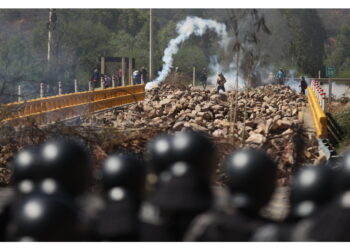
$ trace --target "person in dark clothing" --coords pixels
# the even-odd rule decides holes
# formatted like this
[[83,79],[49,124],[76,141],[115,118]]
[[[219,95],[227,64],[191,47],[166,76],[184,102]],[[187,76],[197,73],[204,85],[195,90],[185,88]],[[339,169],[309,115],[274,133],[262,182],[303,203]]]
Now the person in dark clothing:
[[116,71],[116,77],[115,75],[116,79],[116,86],[121,86],[122,84],[122,75],[123,73],[121,68]]
[[145,67],[142,67],[141,71],[142,81],[144,84],[148,82],[148,73]]
[[[144,204],[141,213],[141,241],[182,241],[185,233],[188,227],[195,216],[205,211],[211,207],[213,202],[213,195],[210,186],[210,178],[213,170],[215,154],[213,142],[205,135],[201,133],[189,130],[177,134],[171,137],[169,144],[163,143],[160,139],[154,146],[159,149],[152,151],[156,154],[163,154],[163,149],[168,158],[153,156],[154,160],[159,159],[165,165],[156,164],[156,171],[160,170],[159,179],[160,179],[154,192]],[[167,151],[170,147],[170,152]],[[163,139],[168,140],[168,138]]]
[[15,157],[14,164],[14,180],[19,184],[15,186],[17,192],[13,206],[11,208],[11,212],[17,216],[11,216],[7,229],[7,240],[15,241],[20,240],[43,241],[79,241],[83,239],[85,223],[81,218],[83,214],[79,201],[85,192],[87,188],[89,180],[89,157],[82,144],[76,140],[68,139],[57,139],[48,141],[36,149],[27,149],[21,152]]
[[299,86],[301,89],[301,94],[305,95],[305,91],[307,88],[307,84],[303,75],[301,78],[301,81]]
[[133,78],[134,84],[141,84],[141,72],[139,70],[135,70],[133,73]]
[[333,194],[334,172],[327,166],[320,165],[322,166],[301,166],[292,179],[291,189],[289,197],[290,209],[289,213],[284,221],[280,223],[273,223],[258,229],[253,237],[253,241],[286,241],[303,240],[302,235],[296,231],[300,231],[300,227],[296,229],[295,228],[298,223],[303,223],[300,225],[304,225],[303,221],[307,221],[308,219],[318,215],[331,199]]
[[[334,184],[334,194],[335,198],[328,204],[317,214],[305,222],[297,226],[294,240],[303,241],[321,241],[342,242],[346,242],[350,241],[350,237],[349,233],[350,227],[350,173],[350,151],[347,151],[341,160],[338,168],[334,168],[335,173]],[[303,233],[298,233],[299,230]],[[304,229],[306,226],[307,230]]]
[[94,88],[99,87],[100,77],[100,73],[99,75],[98,69],[95,69],[92,76],[91,81],[94,87]]
[[205,68],[204,68],[200,74],[200,75],[199,79],[203,87],[203,89],[206,89],[207,81],[207,72]]
[[7,198],[9,199],[5,202],[4,206],[0,211],[0,240],[5,242],[6,233],[6,229],[8,225],[11,221],[15,215],[13,212],[13,207],[17,200],[30,194],[34,191],[35,184],[38,179],[38,173],[39,161],[38,154],[39,150],[38,147],[33,146],[29,147],[26,147],[17,153],[13,159],[8,165],[12,172],[11,180],[15,187],[15,197],[12,196]]
[[96,219],[91,223],[90,238],[96,241],[137,241],[139,238],[139,228],[138,211],[143,197],[145,177],[145,169],[143,164],[132,155],[120,153],[114,153],[107,158],[102,167],[102,177],[104,193],[104,206],[98,213]]
[[285,73],[282,68],[280,68],[276,75],[278,82],[278,84],[282,85],[284,84],[285,74]]
[[225,91],[225,86],[226,80],[223,74],[221,73],[220,73],[217,78],[217,86],[218,84],[217,90],[218,94],[219,93],[221,89],[224,93]]
[[194,220],[185,236],[185,241],[249,241],[255,230],[270,221],[260,216],[259,213],[262,207],[266,205],[270,199],[274,191],[277,171],[277,166],[264,152],[256,149],[244,149],[236,151],[227,158],[224,165],[228,180],[227,184],[231,195],[231,207],[224,209],[214,209],[198,216]]
[[81,234],[79,228],[78,210],[73,201],[67,196],[59,194],[46,194],[39,192],[35,192],[35,193],[18,200],[14,205],[12,209],[14,215],[7,229],[6,241],[77,241],[81,240]]
[[112,87],[112,78],[110,76],[106,75],[104,77],[105,86],[103,87],[108,88]]

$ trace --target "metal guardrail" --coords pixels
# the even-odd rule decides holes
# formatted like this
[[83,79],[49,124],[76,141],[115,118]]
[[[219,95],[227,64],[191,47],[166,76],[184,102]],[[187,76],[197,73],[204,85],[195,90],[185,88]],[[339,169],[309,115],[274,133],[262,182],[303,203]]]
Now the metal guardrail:
[[313,93],[314,93],[321,108],[325,113],[326,109],[326,94],[324,90],[318,81],[313,80],[312,82],[311,80],[311,88],[313,89]]
[[133,85],[124,87],[120,87],[74,93],[42,98],[33,99],[28,101],[16,102],[2,105],[2,109],[8,113],[1,115],[5,118],[1,121],[11,125],[15,125],[26,119],[32,119],[39,124],[47,124],[56,122],[62,120],[79,116],[108,108],[115,107],[143,100],[145,95],[145,85]]
[[[350,78],[307,78],[312,81],[313,80],[317,81],[321,83],[336,82],[340,82],[346,84],[350,83]],[[287,81],[290,80],[301,81],[301,78],[297,77],[295,78],[289,77],[285,77],[287,78],[283,78]]]
[[308,96],[307,94],[308,101],[312,114],[312,115],[316,130],[316,134],[318,138],[326,138],[327,136],[327,117],[322,108],[314,91],[312,87],[308,87]]

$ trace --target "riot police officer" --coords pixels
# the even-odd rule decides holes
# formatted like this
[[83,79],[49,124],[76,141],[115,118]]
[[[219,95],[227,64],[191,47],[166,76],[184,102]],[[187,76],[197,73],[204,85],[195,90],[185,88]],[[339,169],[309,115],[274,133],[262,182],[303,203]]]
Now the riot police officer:
[[91,229],[91,236],[93,240],[102,241],[137,241],[139,238],[139,224],[138,215],[140,204],[143,198],[144,192],[145,170],[144,164],[137,159],[133,155],[124,153],[114,153],[106,159],[102,166],[102,179],[104,203],[103,208],[99,211],[95,220],[93,221]]
[[262,207],[266,205],[270,199],[275,187],[276,175],[277,168],[275,163],[262,151],[255,149],[242,149],[234,152],[229,156],[224,163],[225,171],[228,177],[227,185],[230,191],[232,207],[212,210],[201,215],[195,219],[185,237],[185,241],[249,241],[255,229],[267,222],[267,219],[262,218],[259,213]]
[[[331,199],[333,194],[333,188],[334,174],[330,167],[325,165],[315,166],[306,165],[300,167],[292,179],[289,198],[290,210],[286,219],[282,223],[276,224],[271,224],[265,227],[259,228],[253,238],[254,241],[285,241],[302,240],[305,236],[303,232],[305,221],[312,216],[316,216]],[[302,226],[296,229],[294,228],[300,221]]]
[[[85,225],[78,219],[83,213],[79,202],[79,198],[86,190],[88,180],[88,176],[90,172],[89,165],[89,159],[86,151],[82,144],[74,140],[66,138],[67,139],[58,139],[49,141],[39,147],[27,147],[16,155],[12,164],[14,169],[13,179],[16,186],[17,194],[10,210],[17,216],[10,216],[9,222],[7,228],[7,240],[15,240],[58,241],[81,240],[82,232],[77,228]],[[71,222],[65,220],[67,217]],[[60,229],[60,223],[63,223]],[[35,215],[33,220],[33,212]]]
[[39,160],[38,159],[38,148],[34,146],[29,146],[24,148],[15,155],[13,160],[9,163],[9,167],[12,171],[11,181],[14,185],[15,189],[15,195],[12,195],[4,205],[0,213],[0,240],[5,240],[5,230],[14,215],[12,209],[13,205],[19,197],[26,196],[34,191],[35,183],[37,181],[38,175]]
[[57,193],[49,194],[36,191],[35,192],[16,201],[12,208],[14,216],[13,215],[7,229],[6,240],[11,241],[77,241],[81,240],[78,215],[78,210],[70,197]]
[[349,183],[350,179],[350,150],[344,154],[344,156],[340,162],[339,168],[335,169],[335,179],[334,183],[335,191],[335,198],[327,204],[316,214],[307,221],[297,226],[301,233],[295,235],[295,239],[301,241],[344,241],[348,242],[350,239],[349,233],[350,213],[350,187]]
[[[142,226],[141,229],[141,241],[181,241],[187,228],[194,217],[200,213],[204,212],[212,206],[213,198],[210,186],[210,179],[212,175],[213,167],[215,156],[214,144],[208,136],[202,133],[188,130],[176,134],[167,138],[164,142],[160,143],[161,139],[156,139],[160,150],[153,151],[155,161],[154,166],[161,166],[156,168],[161,169],[159,177],[160,180],[154,193],[143,205],[141,213]],[[164,162],[162,156],[163,150],[168,152],[166,154],[170,157]]]

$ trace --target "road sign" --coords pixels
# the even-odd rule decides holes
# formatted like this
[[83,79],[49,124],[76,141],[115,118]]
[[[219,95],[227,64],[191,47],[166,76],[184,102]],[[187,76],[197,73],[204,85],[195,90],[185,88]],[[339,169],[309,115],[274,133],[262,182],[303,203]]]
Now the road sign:
[[336,70],[335,66],[327,66],[326,69],[326,77],[334,77],[336,72]]

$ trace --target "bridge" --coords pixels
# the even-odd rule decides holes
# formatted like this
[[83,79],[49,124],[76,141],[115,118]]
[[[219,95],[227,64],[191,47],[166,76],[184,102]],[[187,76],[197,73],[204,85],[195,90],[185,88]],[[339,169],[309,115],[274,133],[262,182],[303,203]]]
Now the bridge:
[[[28,121],[41,125],[46,125],[79,117],[88,114],[106,111],[110,109],[119,107],[144,100],[145,96],[145,84],[139,85],[132,85],[72,93],[17,102],[9,103],[2,106],[2,119],[1,123],[13,126],[25,123]],[[327,97],[319,81],[312,79],[311,84],[308,88],[307,100],[308,104],[303,113],[304,123],[308,118],[318,140],[320,148],[323,150],[328,160],[335,156],[335,153],[330,142],[333,142],[340,138],[339,131],[334,121],[326,111],[327,110],[326,103]],[[289,189],[286,187],[282,187],[277,190],[274,198],[265,213],[278,220],[285,217],[288,207],[287,200]],[[12,195],[13,189],[7,189],[4,191],[0,192],[0,203]]]
[[41,125],[51,124],[60,121],[70,119],[98,111],[105,110],[110,108],[117,107],[143,100],[145,95],[145,88],[144,83],[140,85],[133,85],[96,90],[86,91],[33,99],[32,100],[9,103],[2,106],[2,113],[1,115],[3,124],[13,125],[17,125],[29,120]]
[[[96,112],[102,112],[109,109],[118,107],[144,100],[145,94],[145,84],[132,85],[72,93],[34,99],[26,101],[15,102],[2,105],[1,114],[1,123],[13,126],[22,124],[26,122],[34,122],[39,125],[46,125],[75,118]],[[307,99],[308,103],[308,111],[312,120],[313,128],[319,141],[320,147],[324,149],[328,159],[334,154],[334,150],[329,146],[338,142],[341,138],[341,131],[330,114],[326,112],[327,110],[326,102],[327,98],[320,81],[313,79],[308,89]]]

